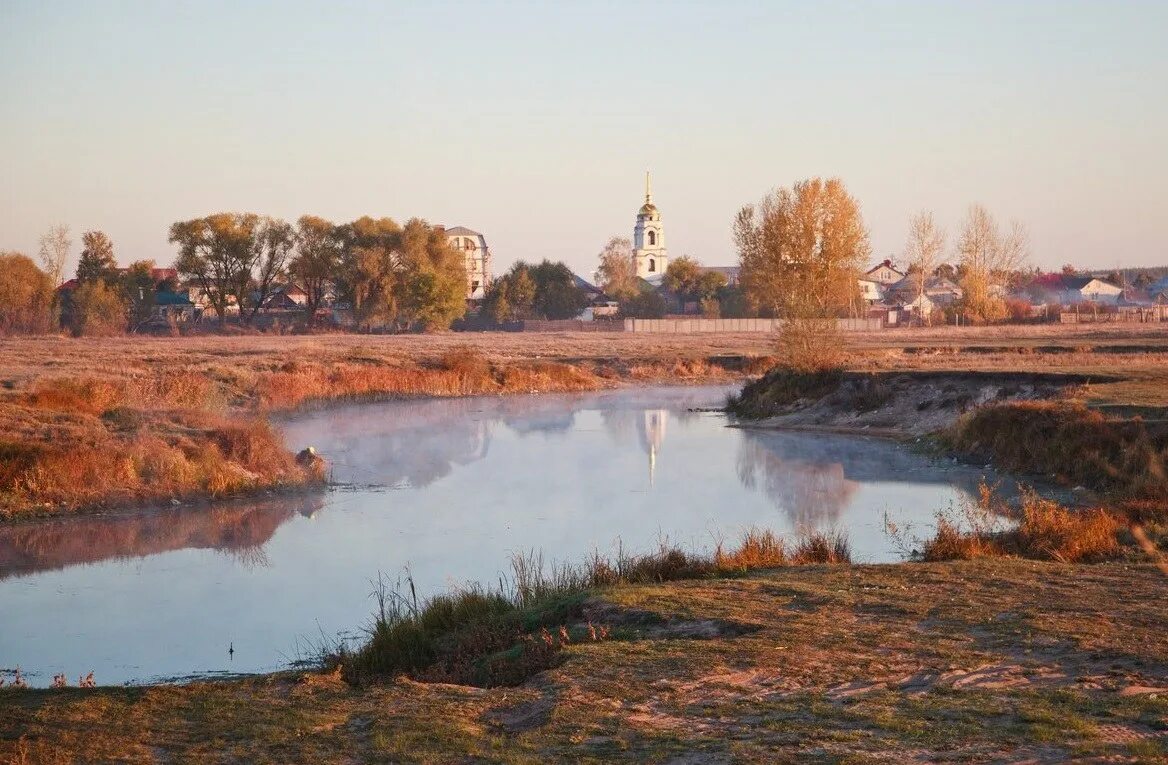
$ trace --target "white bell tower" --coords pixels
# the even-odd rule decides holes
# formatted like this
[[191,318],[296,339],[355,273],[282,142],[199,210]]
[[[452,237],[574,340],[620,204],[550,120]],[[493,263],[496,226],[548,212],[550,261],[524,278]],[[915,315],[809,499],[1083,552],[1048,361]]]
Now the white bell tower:
[[649,171],[646,171],[645,201],[638,213],[634,229],[633,252],[637,276],[656,283],[662,278],[668,264],[668,257],[666,249],[663,228],[659,211],[652,201]]

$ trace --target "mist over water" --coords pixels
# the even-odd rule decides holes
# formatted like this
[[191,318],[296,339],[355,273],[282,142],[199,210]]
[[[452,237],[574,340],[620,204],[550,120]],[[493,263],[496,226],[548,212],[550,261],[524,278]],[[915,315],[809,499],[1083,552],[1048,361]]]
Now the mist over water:
[[593,551],[650,550],[663,538],[695,550],[709,550],[719,537],[730,541],[752,524],[791,534],[804,530],[838,528],[848,532],[856,561],[896,561],[896,550],[882,530],[885,511],[895,522],[928,526],[934,513],[974,490],[982,472],[928,460],[895,443],[864,438],[730,428],[722,414],[703,410],[722,405],[725,387],[626,389],[602,393],[428,400],[352,405],[303,416],[282,425],[291,448],[313,445],[331,461],[336,488],[309,497],[275,497],[205,508],[168,508],[150,513],[49,521],[0,527],[0,670],[21,666],[33,684],[46,685],[57,671],[72,677],[93,670],[100,684],[279,669],[320,638],[356,632],[372,612],[371,582],[381,571],[396,579],[407,565],[424,596],[467,581],[496,581],[514,552],[541,551],[546,559],[579,561]]

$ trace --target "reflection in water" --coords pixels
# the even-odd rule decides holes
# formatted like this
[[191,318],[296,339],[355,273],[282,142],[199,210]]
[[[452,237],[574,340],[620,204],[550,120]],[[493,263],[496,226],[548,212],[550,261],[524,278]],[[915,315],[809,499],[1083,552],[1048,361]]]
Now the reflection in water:
[[595,409],[599,400],[611,396],[612,408],[600,408],[603,425],[616,444],[623,445],[634,432],[648,458],[650,484],[654,480],[657,458],[661,451],[670,414],[683,423],[696,415],[689,410],[690,400],[683,398],[670,408],[648,408],[635,397],[626,393],[573,396],[470,398],[430,401],[403,409],[396,417],[374,423],[360,406],[329,411],[329,429],[323,433],[302,421],[288,423],[285,427],[288,443],[296,448],[311,444],[329,459],[338,480],[364,487],[424,488],[450,475],[456,465],[466,465],[486,457],[493,433],[500,424],[519,435],[566,436],[576,425],[578,411]]
[[952,485],[958,496],[976,496],[980,476],[964,470],[953,473],[942,472],[909,451],[892,447],[887,442],[802,433],[745,429],[738,446],[737,475],[745,488],[763,492],[787,518],[794,528],[805,531],[836,526],[852,502],[854,494],[863,483],[881,482],[908,483],[942,483]]
[[812,462],[779,454],[772,444],[748,435],[740,441],[737,463],[738,478],[747,489],[762,491],[787,518],[792,526],[800,532],[835,526],[859,485],[848,479],[840,462]]
[[261,566],[267,564],[263,547],[279,526],[298,514],[309,518],[324,505],[324,496],[310,496],[284,497],[206,507],[165,508],[145,513],[115,516],[70,518],[0,527],[0,579],[109,559],[139,557],[188,548],[220,550],[246,566]]

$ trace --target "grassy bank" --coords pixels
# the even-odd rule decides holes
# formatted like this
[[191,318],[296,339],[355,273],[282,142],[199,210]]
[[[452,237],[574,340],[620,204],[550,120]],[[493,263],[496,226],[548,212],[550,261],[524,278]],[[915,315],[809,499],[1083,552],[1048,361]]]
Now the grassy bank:
[[0,692],[0,761],[23,763],[177,762],[332,763],[367,762],[587,763],[872,762],[972,762],[1159,761],[1168,749],[1168,612],[1161,607],[1164,575],[1150,565],[1117,564],[1081,565],[995,559],[968,562],[875,566],[782,567],[738,576],[612,586],[588,601],[594,624],[610,628],[608,639],[570,638],[553,666],[520,686],[476,687],[398,679],[355,687],[336,674],[286,673],[244,680],[172,686]]
[[378,605],[366,644],[353,653],[342,647],[324,659],[327,666],[340,668],[345,679],[357,685],[404,675],[419,680],[480,686],[517,685],[534,674],[560,663],[562,649],[573,642],[621,638],[626,632],[618,627],[612,633],[597,611],[590,614],[588,600],[591,593],[616,586],[735,576],[754,570],[790,565],[850,563],[850,548],[844,536],[812,532],[790,545],[769,531],[749,530],[736,548],[724,549],[720,543],[711,556],[699,555],[663,544],[657,551],[641,555],[618,554],[614,560],[597,555],[582,565],[545,565],[541,556],[523,554],[512,559],[512,576],[492,588],[474,585],[418,603],[412,579],[392,590],[383,586],[377,590]]

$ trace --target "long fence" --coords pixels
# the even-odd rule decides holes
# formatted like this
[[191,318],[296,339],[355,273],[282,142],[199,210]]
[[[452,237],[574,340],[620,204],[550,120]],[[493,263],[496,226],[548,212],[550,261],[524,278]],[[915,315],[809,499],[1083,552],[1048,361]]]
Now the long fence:
[[[672,333],[676,334],[695,333],[740,332],[775,332],[782,326],[782,319],[751,318],[737,319],[715,319],[693,318],[691,319],[624,319],[624,332]],[[839,330],[848,332],[877,331],[885,328],[884,320],[878,318],[837,319]]]

